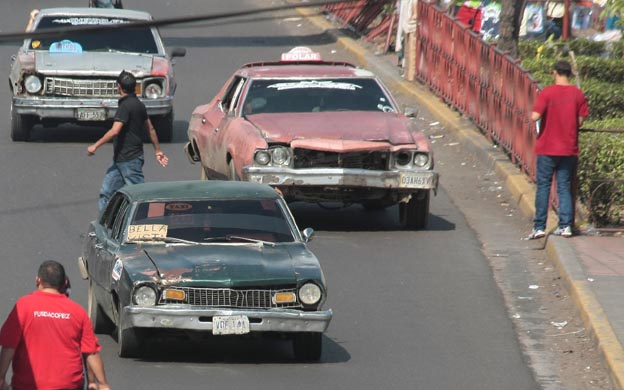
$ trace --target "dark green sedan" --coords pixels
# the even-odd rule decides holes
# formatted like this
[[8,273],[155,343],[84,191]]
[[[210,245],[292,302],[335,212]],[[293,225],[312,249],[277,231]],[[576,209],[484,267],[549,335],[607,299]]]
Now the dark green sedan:
[[83,277],[89,280],[88,311],[96,333],[117,332],[119,355],[123,357],[137,356],[150,335],[161,329],[189,332],[204,332],[217,336],[275,333],[292,338],[294,355],[298,360],[317,360],[321,358],[322,334],[327,328],[332,317],[332,310],[322,310],[327,294],[325,279],[318,260],[305,244],[313,235],[313,229],[299,230],[284,200],[269,186],[248,182],[186,181],[182,182],[158,182],[127,186],[117,192],[97,220],[90,224],[79,265]]

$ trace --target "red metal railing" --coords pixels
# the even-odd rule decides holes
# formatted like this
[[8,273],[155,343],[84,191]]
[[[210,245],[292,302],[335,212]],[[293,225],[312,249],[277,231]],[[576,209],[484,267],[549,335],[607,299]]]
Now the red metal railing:
[[538,84],[520,65],[518,60],[497,49],[495,45],[484,41],[467,27],[458,23],[443,10],[438,9],[431,4],[420,1],[418,5],[418,23],[416,55],[416,75],[419,80],[437,93],[446,102],[452,105],[464,115],[472,120],[490,140],[500,145],[514,163],[533,179],[535,174],[535,155],[533,149],[535,138],[535,128],[530,118],[531,108],[539,90]]
[[365,0],[349,3],[339,3],[328,5],[321,7],[322,11],[331,15],[341,22],[343,27],[349,27],[366,38],[371,40],[385,33],[390,37],[391,33],[395,25],[394,0],[377,0],[375,1]]

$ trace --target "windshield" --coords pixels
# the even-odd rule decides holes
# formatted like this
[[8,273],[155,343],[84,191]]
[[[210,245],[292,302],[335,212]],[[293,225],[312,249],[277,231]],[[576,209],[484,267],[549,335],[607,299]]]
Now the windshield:
[[[71,52],[100,51],[106,52],[115,51],[152,54],[158,54],[158,48],[151,28],[146,27],[127,29],[111,29],[87,32],[66,32],[53,37],[48,37],[32,40],[29,47],[34,50],[42,50],[54,52]],[[118,25],[128,23],[133,20],[120,18],[75,16],[51,16],[43,17],[37,26],[36,31],[54,28],[91,25]]]
[[274,243],[279,242],[294,242],[294,236],[283,212],[276,200],[236,200],[171,201],[165,202],[140,203],[128,229],[127,241],[149,241],[178,242],[182,240],[199,243],[220,242],[244,242],[263,241]]
[[335,78],[330,79],[294,79],[282,80],[260,79],[252,81],[246,96],[242,114],[248,115],[260,113],[311,112],[338,111],[373,111],[396,112],[390,100],[376,80],[368,78]]

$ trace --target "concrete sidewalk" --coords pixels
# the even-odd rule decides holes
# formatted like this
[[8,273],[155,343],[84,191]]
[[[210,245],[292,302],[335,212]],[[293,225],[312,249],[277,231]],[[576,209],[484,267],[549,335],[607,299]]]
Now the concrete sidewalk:
[[[624,296],[624,236],[602,236],[581,234],[568,239],[550,235],[546,239],[546,248],[548,255],[555,264],[583,318],[585,325],[591,332],[597,342],[616,389],[624,389]],[[319,27],[331,33],[342,47],[357,59],[358,65],[376,73],[390,89],[397,91],[414,100],[424,107],[442,123],[445,128],[454,132],[464,148],[490,163],[505,180],[505,184],[525,216],[532,219],[534,212],[534,185],[510,162],[503,159],[475,126],[469,124],[421,84],[404,80],[400,75],[393,57],[380,57],[375,55],[364,45],[355,40],[340,33],[337,27],[321,16],[314,16],[318,11],[302,7],[299,12]],[[548,218],[552,223],[558,219],[553,215]],[[554,226],[549,225],[550,232]]]

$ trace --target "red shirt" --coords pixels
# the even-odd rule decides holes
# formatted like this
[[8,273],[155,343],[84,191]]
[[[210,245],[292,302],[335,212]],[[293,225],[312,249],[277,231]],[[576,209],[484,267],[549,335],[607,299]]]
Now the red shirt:
[[17,390],[34,390],[76,389],[83,385],[83,367],[82,354],[99,352],[101,348],[93,331],[91,323],[85,310],[78,304],[63,294],[48,293],[38,290],[19,299],[0,331],[0,346],[16,349],[12,364],[12,387]]
[[583,91],[572,85],[551,85],[541,91],[532,111],[541,114],[541,131],[535,145],[535,152],[539,155],[566,156],[575,156],[579,154],[578,147],[578,130],[579,126],[578,117],[585,117],[589,115],[589,109]]

